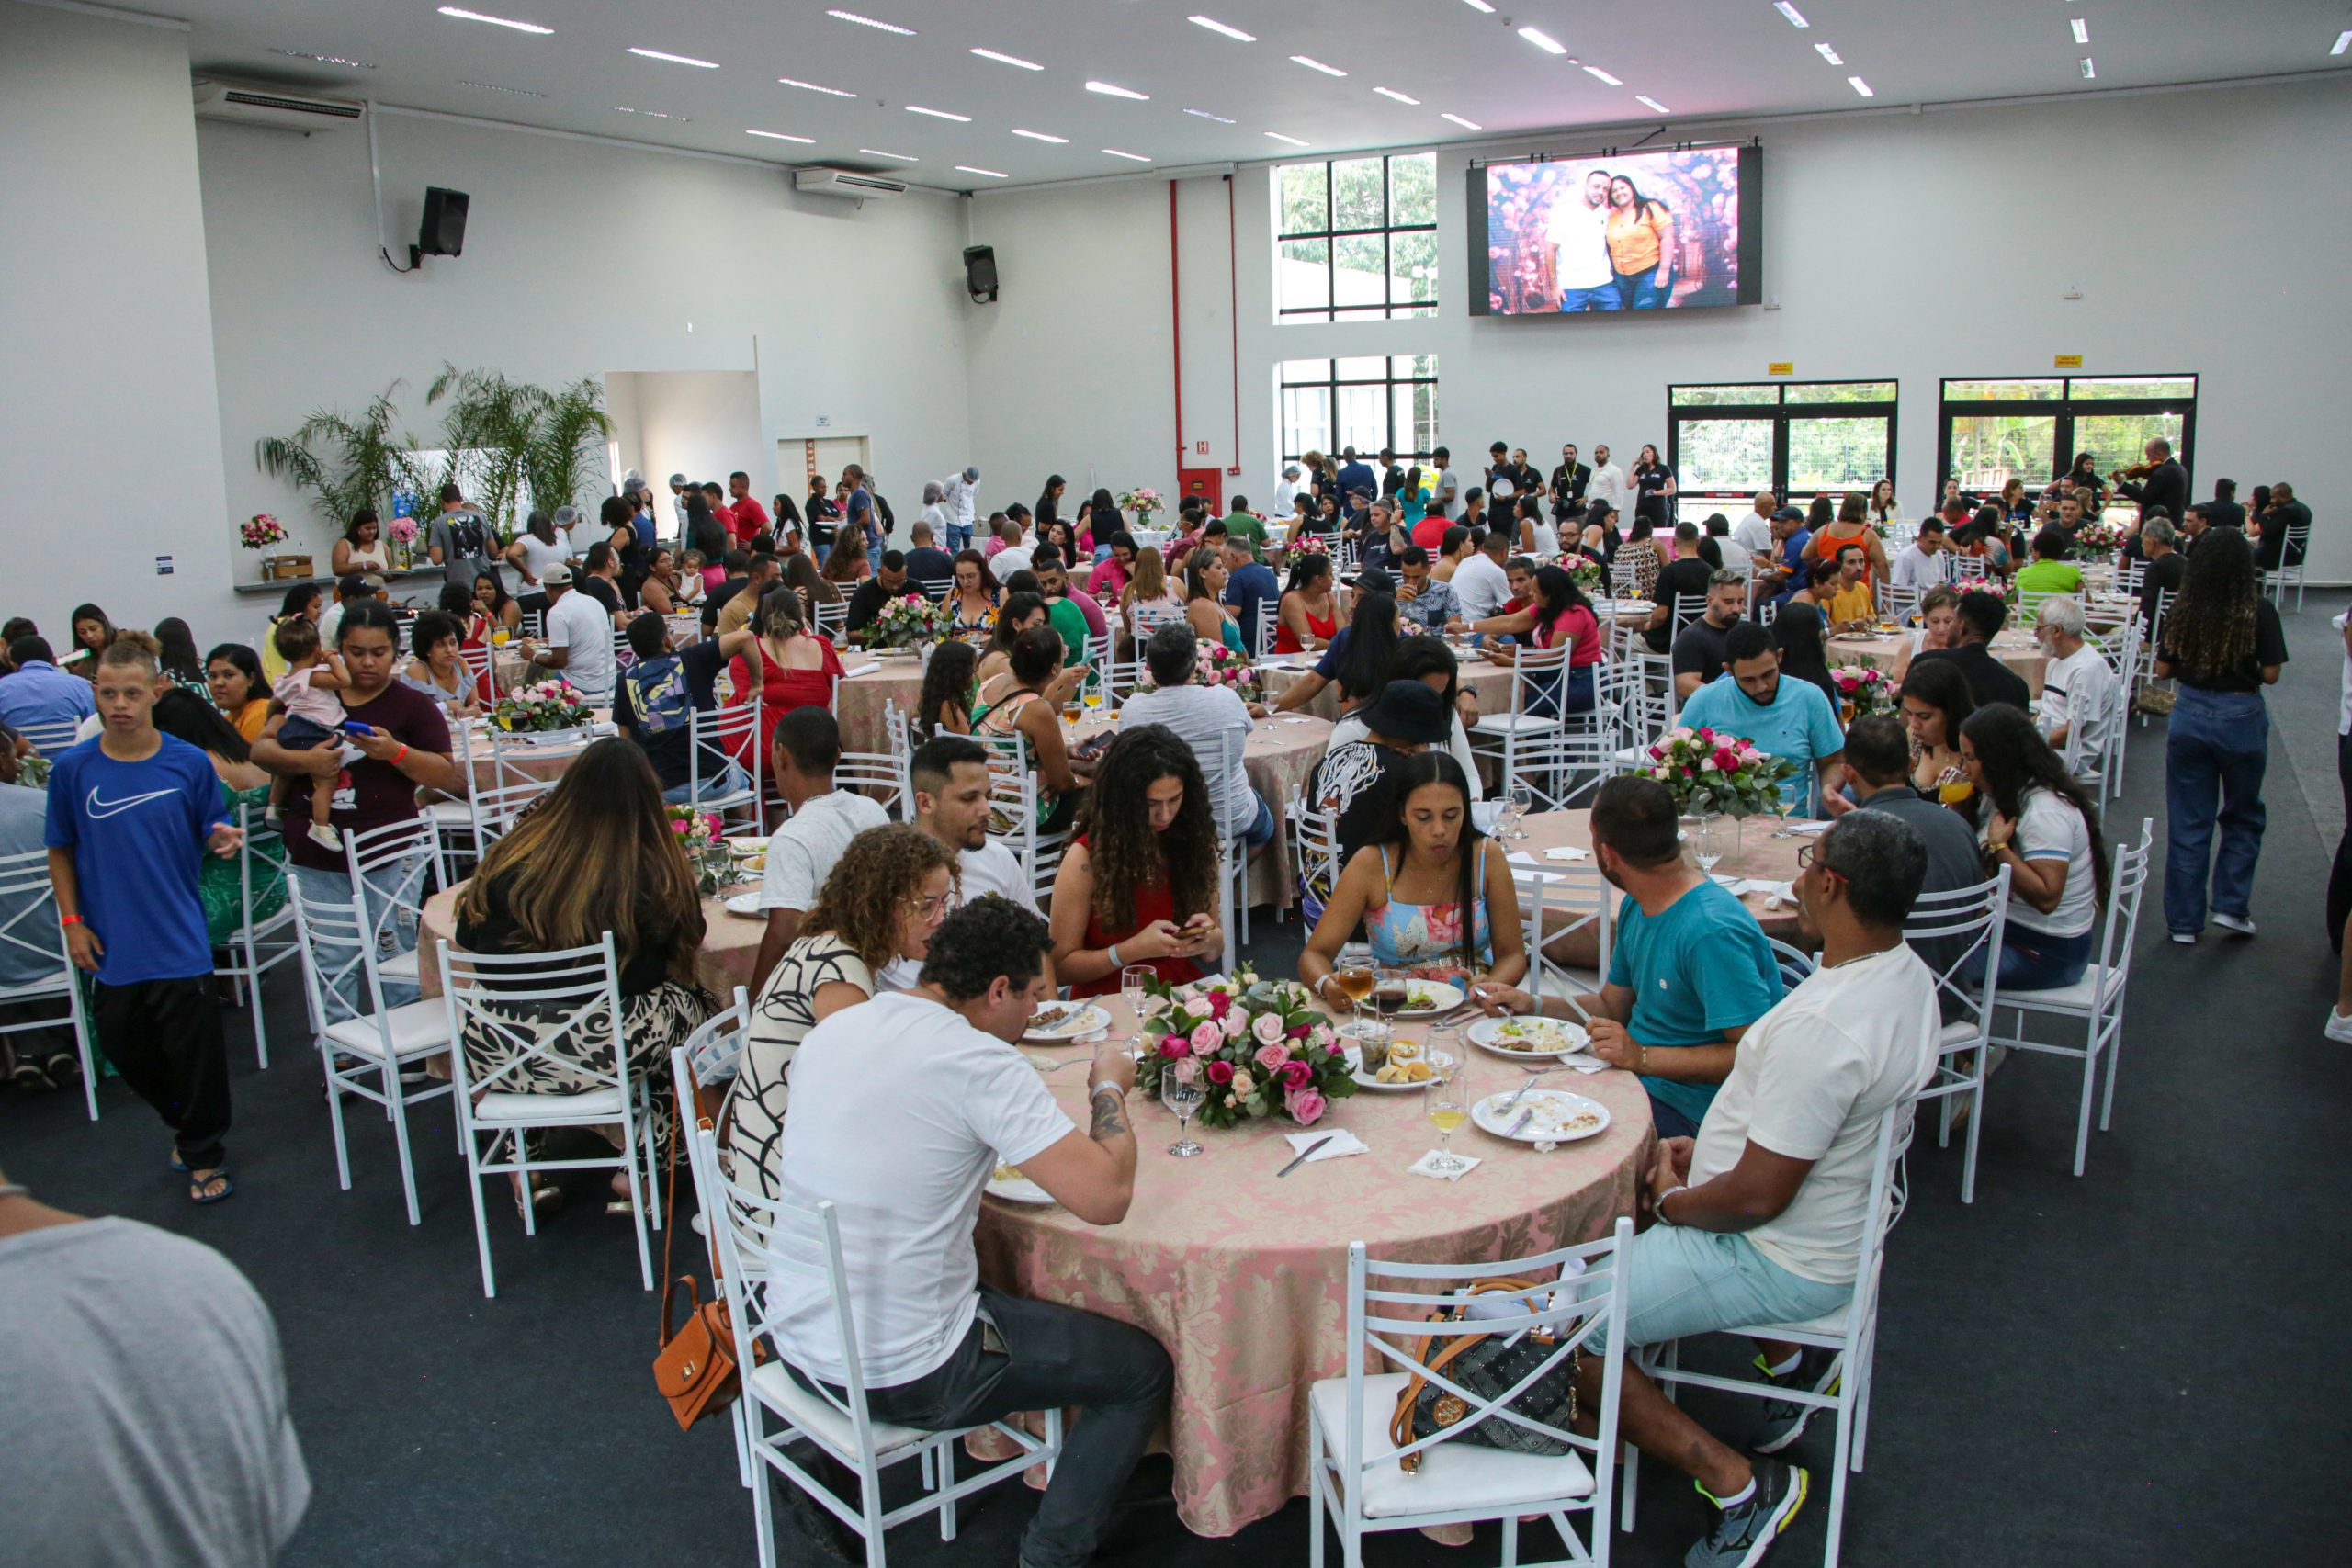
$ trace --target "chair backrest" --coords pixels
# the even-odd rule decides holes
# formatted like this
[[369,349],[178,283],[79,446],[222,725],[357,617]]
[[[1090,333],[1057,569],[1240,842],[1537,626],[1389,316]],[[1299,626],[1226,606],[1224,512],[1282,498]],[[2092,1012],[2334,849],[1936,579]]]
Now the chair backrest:
[[[629,1103],[627,1052],[614,1048],[623,1038],[615,938],[607,930],[595,943],[543,953],[495,954],[468,953],[442,938],[437,950],[452,1040],[463,1042],[469,1036],[494,1039],[514,1052],[509,1060],[486,1070],[475,1070],[463,1048],[451,1051],[457,1095],[467,1105],[483,1092],[528,1092],[531,1065],[560,1062],[569,1079],[622,1091],[625,1120]],[[601,1014],[610,1030],[601,1047],[587,1050],[576,1043],[597,1025]],[[532,1022],[522,1022],[496,1010],[508,1003],[531,1003]],[[600,1060],[613,1063],[609,1072],[592,1065]]]
[[15,727],[40,756],[54,759],[74,745],[78,721],[72,719],[29,722]]
[[1546,981],[1555,982],[1565,990],[1568,984],[1566,966],[1553,963],[1545,954],[1545,947],[1589,928],[1597,943],[1596,973],[1605,977],[1611,965],[1615,896],[1593,861],[1536,867],[1511,867],[1524,917],[1532,990],[1541,995]]
[[492,844],[512,828],[517,819],[554,788],[552,782],[527,778],[522,782],[477,790],[471,797],[477,858],[486,855]]
[[1302,914],[1310,928],[1320,917],[1321,911],[1334,892],[1341,868],[1336,814],[1319,810],[1302,791],[1292,794],[1285,804],[1284,818],[1298,877]]
[[1983,1045],[1988,1036],[2010,892],[2011,868],[2004,864],[1990,880],[1949,892],[1919,895],[1905,922],[1904,935],[1917,952],[1923,942],[1939,957],[1928,964],[1935,980],[1940,1015],[1947,1025],[1967,1024],[1972,1044]]
[[1768,938],[1768,943],[1785,988],[1792,990],[1813,974],[1818,966],[1815,954],[1776,939]]
[[421,815],[369,829],[345,834],[345,867],[355,890],[365,893],[376,929],[380,931],[391,921],[413,922],[421,916],[424,901],[431,896],[430,877],[437,853],[436,829],[431,818]]
[[[1564,1446],[1582,1459],[1596,1479],[1597,1513],[1605,1514],[1612,1497],[1628,1300],[1626,1254],[1634,1234],[1631,1218],[1620,1216],[1610,1235],[1594,1242],[1503,1261],[1453,1264],[1372,1260],[1361,1240],[1350,1245],[1347,1303],[1347,1414],[1340,1439],[1342,1483],[1356,1496],[1370,1468],[1453,1442],[1487,1421],[1501,1421]],[[1423,1377],[1430,1387],[1451,1393],[1468,1408],[1458,1420],[1397,1449],[1367,1455],[1364,1441],[1367,1379],[1388,1371]],[[1540,1359],[1499,1396],[1481,1396],[1435,1366],[1462,1338],[1496,1333],[1498,1322],[1551,1342]],[[1603,1360],[1602,1394],[1595,1434],[1583,1436],[1510,1408],[1512,1402],[1577,1354]],[[1443,1321],[1436,1315],[1463,1306],[1464,1294],[1477,1282],[1499,1277],[1541,1281],[1520,1290],[1477,1295],[1482,1315]],[[1593,1348],[1596,1334],[1606,1339],[1606,1349]],[[1597,1517],[1595,1535],[1611,1527]]]
[[1988,566],[1985,557],[1963,556],[1954,556],[1953,568],[1955,581],[1981,581],[1988,575]]
[[486,643],[469,646],[461,645],[458,651],[461,661],[478,690],[485,682],[494,697],[497,689],[495,672],[494,649]]
[[[348,898],[317,897],[311,883],[289,878],[289,901],[294,910],[310,1019],[315,1032],[350,1018],[378,1016],[386,1010],[377,964],[378,950],[363,895],[355,890]],[[367,1005],[364,1011],[353,1001],[354,994],[364,996]]]
[[848,606],[846,599],[828,603],[820,602],[814,606],[813,626],[818,634],[838,643],[844,634]]
[[2102,970],[2112,971],[2126,968],[2131,960],[2143,897],[2152,861],[2153,818],[2143,818],[2138,843],[2113,845],[2105,931],[2102,936],[2099,962]]
[[1696,594],[1676,594],[1674,600],[1671,624],[1674,631],[1678,633],[1690,623],[1702,617],[1706,609],[1708,594],[1702,592]]
[[545,625],[544,611],[525,611],[521,617],[519,627],[522,637],[535,640],[543,640],[545,637]]
[[944,603],[954,591],[955,585],[952,579],[921,580],[918,585],[924,597],[934,604]]
[[[690,798],[699,799],[709,779],[713,754],[739,762],[750,777],[752,800],[763,799],[763,782],[768,772],[762,740],[762,700],[756,693],[742,704],[691,711],[688,740]],[[739,828],[730,824],[730,831],[758,831],[759,827],[756,814]]]
[[1571,645],[1565,643],[1550,649],[1540,649],[1525,642],[1514,646],[1511,664],[1510,713],[1515,719],[1547,700],[1556,705],[1562,697]]
[[62,925],[56,915],[54,888],[44,848],[0,857],[0,953],[6,953],[13,964],[39,963],[56,970],[49,979],[0,993],[0,999],[19,999],[30,994],[63,994],[76,983]]
[[1630,558],[1622,558],[1610,565],[1610,581],[1612,596],[1621,599],[1640,597],[1637,564]]
[[1924,591],[1917,587],[1898,585],[1887,580],[1881,580],[1877,585],[1878,609],[1883,616],[1903,625],[1917,614]]
[[[284,887],[288,879],[281,835],[255,819],[256,814],[248,804],[238,807],[239,825],[243,835],[238,852],[240,899],[240,932],[252,924],[254,908]],[[285,917],[274,915],[266,924],[276,926]],[[273,845],[280,848],[277,856],[266,852]]]

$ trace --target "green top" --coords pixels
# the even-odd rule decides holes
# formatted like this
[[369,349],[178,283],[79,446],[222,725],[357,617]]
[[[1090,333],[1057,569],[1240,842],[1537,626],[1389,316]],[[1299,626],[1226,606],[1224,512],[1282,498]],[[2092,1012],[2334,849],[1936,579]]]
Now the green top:
[[1083,662],[1090,628],[1083,613],[1073,601],[1065,596],[1046,600],[1049,625],[1061,636],[1065,646],[1065,667]]
[[2084,580],[2079,568],[2071,561],[2037,559],[2017,571],[2015,581],[2020,593],[2036,593],[2080,594]]
[[[254,879],[254,903],[253,917],[257,921],[268,919],[284,908],[287,897],[284,866],[285,852],[282,840],[259,829],[262,814],[269,800],[271,787],[268,784],[240,792],[221,784],[227,821],[235,822],[240,806],[248,807],[250,818],[255,824]],[[224,945],[244,923],[239,857],[222,858],[207,853],[200,865],[198,892],[205,917],[209,942],[215,946]]]
[[1224,519],[1228,537],[1243,537],[1250,540],[1255,558],[1262,561],[1264,558],[1264,546],[1267,536],[1265,525],[1254,515],[1245,512],[1235,512]]

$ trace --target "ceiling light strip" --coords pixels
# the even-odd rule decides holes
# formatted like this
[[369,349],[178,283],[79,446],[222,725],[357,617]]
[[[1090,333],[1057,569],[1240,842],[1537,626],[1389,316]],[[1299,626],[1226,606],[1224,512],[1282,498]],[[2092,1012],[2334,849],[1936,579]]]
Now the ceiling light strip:
[[1194,15],[1186,18],[1193,24],[1238,41],[1246,42],[1257,41],[1257,36],[1203,15]]
[[1011,133],[1016,136],[1051,144],[1067,144],[1069,138],[1034,130],[1015,128]]
[[972,55],[1030,71],[1036,72],[1046,69],[1040,63],[986,48],[973,47],[967,51]]
[[718,62],[632,45],[627,51],[634,55],[657,61],[704,69],[719,69]]
[[779,85],[842,98],[856,97],[856,94],[848,91],[797,79],[778,78]]
[[746,134],[761,138],[804,144],[814,144],[814,138],[800,136],[758,129],[747,129]]
[[451,6],[442,6],[437,8],[439,14],[459,19],[492,25],[529,34],[546,36],[552,34],[553,29],[535,23],[484,14]]
[[899,36],[917,36],[916,30],[842,9],[829,9],[826,13],[829,17]]
[[1149,95],[1125,87],[1104,82],[1090,80],[1084,84],[1086,90],[1101,95],[1139,101],[1148,101]]
[[1301,54],[1295,54],[1288,58],[1295,62],[1319,73],[1337,78],[1348,75],[1346,71]]

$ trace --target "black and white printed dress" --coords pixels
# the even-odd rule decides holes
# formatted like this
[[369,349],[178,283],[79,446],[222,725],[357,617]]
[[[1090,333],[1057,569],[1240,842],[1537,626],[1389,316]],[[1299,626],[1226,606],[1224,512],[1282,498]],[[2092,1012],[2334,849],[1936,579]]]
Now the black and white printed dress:
[[[753,1002],[741,1068],[729,1101],[732,1125],[728,1145],[733,1159],[751,1163],[758,1191],[776,1197],[783,1125],[789,1097],[788,1077],[791,1061],[816,1021],[812,1012],[814,994],[824,985],[845,982],[871,997],[879,989],[872,971],[856,951],[832,932],[801,936],[788,946]],[[739,1163],[735,1179],[746,1179]]]

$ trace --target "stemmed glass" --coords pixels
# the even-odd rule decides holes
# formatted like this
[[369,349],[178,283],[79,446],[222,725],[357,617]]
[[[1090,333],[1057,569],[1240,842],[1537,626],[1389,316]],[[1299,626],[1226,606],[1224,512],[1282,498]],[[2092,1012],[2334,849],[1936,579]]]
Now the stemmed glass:
[[1512,780],[1507,785],[1503,807],[1498,818],[1499,836],[1509,840],[1523,840],[1528,837],[1521,824],[1532,803],[1532,788],[1525,781]]
[[1091,672],[1081,688],[1081,700],[1087,717],[1091,718],[1098,713],[1103,702],[1102,677],[1099,671]]
[[1198,1079],[1198,1063],[1189,1058],[1170,1065],[1161,1077],[1161,1098],[1164,1105],[1178,1117],[1180,1123],[1180,1140],[1167,1148],[1168,1155],[1180,1158],[1194,1157],[1204,1152],[1203,1145],[1188,1137],[1189,1120],[1205,1100],[1204,1089]]
[[1139,1048],[1142,1039],[1142,1007],[1148,997],[1148,986],[1156,976],[1156,971],[1146,964],[1125,966],[1121,973],[1121,994],[1133,1020],[1131,1037]]
[[1450,1153],[1450,1137],[1466,1117],[1466,1107],[1463,1066],[1457,1056],[1444,1064],[1425,1056],[1431,1074],[1424,1092],[1424,1114],[1440,1134],[1440,1149],[1429,1164],[1432,1171],[1449,1177],[1465,1168],[1464,1162]]
[[[1377,981],[1369,943],[1351,942],[1342,946],[1332,976],[1343,994],[1347,996],[1358,1016],[1366,1011],[1366,1004]],[[1377,1025],[1357,1017],[1343,1026],[1341,1032],[1352,1037],[1363,1037],[1369,1032],[1376,1034]]]
[[1775,839],[1783,839],[1796,836],[1786,825],[1792,807],[1785,795],[1776,787],[1773,792],[1771,807],[1776,819],[1776,829],[1770,836]]
[[1720,825],[1721,818],[1713,813],[1700,817],[1692,836],[1693,859],[1702,874],[1712,874],[1713,868],[1723,857]]

